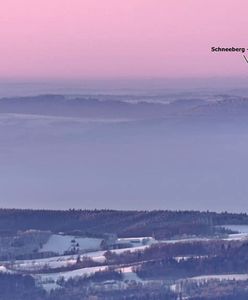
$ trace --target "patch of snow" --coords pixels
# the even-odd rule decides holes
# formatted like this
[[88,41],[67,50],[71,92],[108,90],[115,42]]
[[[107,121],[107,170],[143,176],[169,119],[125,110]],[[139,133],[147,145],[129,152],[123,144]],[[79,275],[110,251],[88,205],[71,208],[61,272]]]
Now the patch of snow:
[[40,283],[44,289],[48,292],[52,292],[50,291],[59,287],[56,282],[46,282],[44,283]]
[[138,277],[136,273],[134,272],[133,271],[133,267],[129,266],[130,267],[125,267],[118,269],[122,272],[123,276],[123,280],[126,281],[131,281],[142,282],[142,279]]
[[174,284],[170,286],[170,290],[173,292],[178,292],[178,285],[176,284]]
[[189,278],[186,280],[201,281],[206,281],[215,279],[218,280],[238,280],[248,280],[248,274],[225,274],[221,275],[206,275],[194,277]]
[[7,273],[8,271],[6,267],[1,265],[0,268],[0,273]]
[[213,239],[207,238],[200,238],[194,237],[196,238],[187,238],[179,239],[165,240],[161,240],[158,242],[171,244],[178,243],[194,242],[208,241],[210,241]]
[[56,283],[58,279],[63,278],[65,279],[63,280],[69,280],[67,279],[83,276],[89,276],[95,273],[100,271],[104,271],[108,269],[108,266],[101,266],[97,267],[94,267],[78,269],[76,270],[63,272],[44,274],[38,274],[34,276],[37,282],[42,285],[45,289],[50,288],[55,288],[59,286]]
[[237,232],[241,234],[244,233],[242,234],[247,234],[248,236],[248,225],[222,225],[224,226],[220,226],[226,229],[231,230]]
[[202,258],[206,258],[208,256],[206,255],[193,255],[191,256],[180,256],[172,257],[178,262],[179,262],[183,260],[188,260],[192,258],[198,259]]
[[236,234],[229,234],[227,238],[224,238],[224,240],[230,241],[235,240],[233,241],[238,240],[244,240],[248,239],[248,233],[240,233]]
[[72,247],[72,245],[76,244],[80,245],[78,247],[80,251],[95,250],[96,250],[100,249],[100,245],[102,241],[102,239],[91,238],[77,237],[68,235],[64,235],[54,234],[48,239],[47,243],[44,244],[40,250],[40,252],[54,252],[59,254],[63,254],[65,251],[69,251]]

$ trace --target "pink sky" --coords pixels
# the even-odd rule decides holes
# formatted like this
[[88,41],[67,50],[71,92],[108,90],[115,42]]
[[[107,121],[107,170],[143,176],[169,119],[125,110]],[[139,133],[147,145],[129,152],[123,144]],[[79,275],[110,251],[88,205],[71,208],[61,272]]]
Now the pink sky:
[[190,77],[246,75],[248,71],[248,65],[244,61],[241,54],[213,54],[209,51],[211,46],[238,47],[248,47],[248,0],[73,0],[5,0],[0,4],[0,77],[39,78],[44,77],[63,78],[126,77]]

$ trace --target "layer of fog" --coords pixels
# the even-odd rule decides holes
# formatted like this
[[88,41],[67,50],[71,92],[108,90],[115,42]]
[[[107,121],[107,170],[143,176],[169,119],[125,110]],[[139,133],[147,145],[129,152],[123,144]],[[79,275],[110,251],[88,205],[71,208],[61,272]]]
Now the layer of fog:
[[[248,193],[247,177],[248,173],[248,162],[247,158],[248,148],[248,101],[240,97],[218,96],[216,101],[210,102],[205,99],[182,101],[171,104],[157,104],[153,106],[146,103],[132,104],[114,103],[106,98],[104,103],[96,101],[93,106],[87,104],[87,108],[92,112],[90,117],[84,102],[82,110],[77,106],[63,110],[57,102],[53,108],[42,97],[44,106],[37,106],[37,98],[27,99],[14,99],[10,105],[0,99],[0,190],[2,207],[83,208],[150,209],[186,209],[248,211],[247,197]],[[73,101],[66,105],[72,105]]]

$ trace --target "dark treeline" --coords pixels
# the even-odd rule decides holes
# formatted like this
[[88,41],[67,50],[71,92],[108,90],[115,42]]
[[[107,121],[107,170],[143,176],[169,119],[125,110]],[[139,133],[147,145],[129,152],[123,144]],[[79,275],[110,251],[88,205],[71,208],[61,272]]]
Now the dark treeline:
[[88,284],[95,283],[97,283],[110,280],[119,281],[123,280],[123,276],[121,272],[119,272],[112,270],[104,270],[106,271],[102,271],[96,272],[96,273],[89,276],[87,275],[74,278],[69,278],[66,282],[63,278],[57,282],[62,287],[67,288],[71,288],[79,286],[84,286]]
[[16,275],[12,274],[0,274],[0,300],[77,300],[89,300],[93,299],[102,300],[171,300],[177,300],[176,295],[167,288],[162,285],[153,287],[139,284],[134,282],[127,287],[122,289],[118,289],[104,286],[102,282],[112,280],[115,282],[121,280],[122,276],[120,273],[112,271],[103,271],[89,277],[85,277],[67,280],[67,282],[60,280],[61,287],[55,290],[53,290],[49,293],[35,285],[34,280],[31,276]]
[[248,298],[248,291],[233,291],[232,294],[226,295],[211,296],[207,296],[199,297],[199,296],[188,298],[191,300],[247,300]]
[[115,289],[111,290],[103,289],[98,291],[88,288],[87,291],[83,288],[79,286],[77,288],[69,289],[57,289],[56,291],[52,292],[48,300],[69,300],[67,299],[74,300],[113,300],[177,300],[177,295],[170,291],[166,288],[162,287],[158,288],[146,287],[142,285],[134,284],[126,289],[116,290]]
[[244,273],[248,273],[248,244],[247,242],[239,246],[231,247],[229,243],[228,247],[223,246],[215,255],[205,257],[201,257],[195,258],[193,257],[186,259],[177,260],[173,258],[167,258],[166,255],[164,259],[159,258],[152,261],[144,262],[136,271],[139,277],[146,279],[176,279],[185,278],[203,275],[221,274]]
[[34,279],[30,276],[26,276],[15,274],[8,274],[0,273],[0,300],[46,300],[46,293],[43,289],[36,287]]
[[242,280],[238,281],[234,280],[224,280],[220,281],[214,280],[210,280],[205,282],[188,282],[182,289],[182,294],[189,299],[194,300],[248,300],[248,281],[244,281]]
[[19,230],[35,229],[40,230],[50,230],[54,232],[72,232],[77,231],[78,233],[90,235],[99,235],[107,232],[110,233],[114,232],[123,237],[132,236],[154,236],[159,239],[185,234],[192,235],[205,235],[212,234],[213,225],[228,224],[248,224],[248,214],[236,214],[189,211],[168,211],[164,210],[150,211],[126,211],[104,210],[71,210],[63,211],[4,209],[0,209],[0,235],[15,233]]
[[122,287],[118,283],[123,279],[122,272],[110,271],[102,271],[88,277],[87,276],[79,278],[72,278],[67,281],[60,280],[61,288],[52,291],[49,297],[49,300],[66,300],[70,299],[75,300],[87,299],[108,300],[171,300],[176,300],[177,298],[176,294],[171,291],[168,287],[161,283],[153,285],[151,284],[143,284],[135,282],[128,283],[128,286]]
[[242,242],[238,241],[210,240],[212,241],[200,241],[177,243],[163,243],[155,244],[141,251],[132,251],[128,250],[122,253],[118,254],[114,252],[108,251],[105,254],[106,260],[105,264],[113,265],[124,264],[146,261],[154,261],[163,259],[167,258],[182,257],[189,257],[189,258],[194,256],[199,257],[204,256],[217,256],[222,255],[227,251],[224,249],[233,249],[233,251],[240,251],[240,246],[243,245]]
[[[77,261],[72,265],[55,268],[51,268],[47,265],[42,269],[37,270],[38,273],[54,273],[66,271],[70,271],[78,269],[99,266],[107,265],[111,267],[115,267],[119,265],[136,265],[144,261],[155,261],[162,260],[166,258],[183,257],[199,257],[197,258],[205,257],[218,256],[223,254],[224,249],[237,249],[237,251],[240,251],[240,245],[243,243],[239,241],[230,241],[213,240],[209,241],[201,241],[177,243],[161,243],[152,245],[146,249],[133,251],[127,250],[125,252],[119,253],[114,252],[110,251],[106,251],[104,255],[107,261],[101,262],[96,262],[91,258],[86,256],[82,257],[78,256]],[[33,274],[35,273],[32,269],[29,274]],[[25,271],[27,275],[29,271]]]

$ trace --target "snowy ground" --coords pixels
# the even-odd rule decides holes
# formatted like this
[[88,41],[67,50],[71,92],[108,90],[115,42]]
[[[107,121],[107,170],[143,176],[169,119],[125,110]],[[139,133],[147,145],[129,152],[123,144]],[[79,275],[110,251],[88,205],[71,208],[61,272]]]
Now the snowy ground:
[[195,281],[199,282],[211,280],[230,280],[248,280],[248,274],[224,274],[222,275],[209,275],[199,276],[186,279],[188,280]]
[[223,225],[222,227],[226,229],[228,229],[234,231],[235,231],[241,234],[241,233],[246,234],[248,235],[248,225]]
[[233,234],[229,234],[228,238],[225,239],[228,240],[243,240],[248,239],[248,225],[224,225],[220,227],[222,227],[226,229],[231,230],[239,233]]
[[[70,271],[41,274],[41,270],[47,267],[54,269],[63,267],[67,267],[76,263],[78,255],[62,255],[55,257],[31,260],[18,260],[0,267],[0,271],[8,272],[9,271],[19,271],[23,272],[27,271],[36,273],[35,277],[38,283],[44,286],[48,290],[57,287],[56,281],[63,276],[65,280],[75,277],[87,275],[88,276],[102,270],[106,270],[109,266],[104,265],[106,260],[104,255],[106,251],[91,251],[80,255],[82,260],[84,256],[90,258],[94,261],[103,264],[102,266],[78,269]],[[212,239],[206,238],[191,238],[157,241],[152,238],[140,238],[130,238],[126,239],[119,239],[119,242],[133,242],[134,247],[130,248],[111,250],[111,252],[118,254],[128,251],[142,251],[149,247],[155,243],[178,243],[200,241],[209,241]],[[65,251],[70,244],[73,236],[52,235],[41,251],[51,251],[60,253]],[[197,281],[215,279],[223,280],[226,279],[230,280],[234,279],[239,280],[244,280],[248,279],[248,274],[231,274],[227,275],[219,275],[201,276],[188,279]],[[100,247],[100,239],[82,238],[74,238],[76,242],[80,245],[80,249],[87,250]],[[123,273],[124,278],[123,282],[133,280],[138,282],[142,280],[133,271],[131,266],[119,268]],[[232,234],[222,240],[242,240],[248,238],[248,234],[244,230],[242,233]],[[179,261],[183,259],[188,259],[189,257],[181,257],[175,257]]]
[[58,283],[57,285],[57,280],[63,277],[65,281],[66,280],[70,279],[68,278],[73,278],[83,276],[88,276],[93,274],[97,272],[107,270],[108,266],[100,266],[96,267],[84,268],[71,271],[54,273],[48,274],[38,274],[34,276],[37,282],[41,285],[48,291],[57,287],[59,287]]
[[[178,239],[167,240],[163,240],[159,242],[166,243],[177,243],[194,242],[209,241],[216,240],[213,238],[201,238],[194,237],[190,238]],[[248,239],[248,231],[246,232],[239,233],[233,234],[229,234],[227,237],[223,238],[218,238],[218,240],[229,241],[239,240],[243,240]],[[248,225],[247,228],[248,230]]]
[[[77,259],[78,255],[66,255],[64,256],[60,256],[49,258],[30,260],[18,260],[12,263],[10,267],[14,270],[21,271],[36,271],[46,267],[52,268],[56,268],[65,267],[75,264]],[[82,260],[84,256],[85,257],[88,257],[95,261],[95,262],[104,263],[106,259],[104,255],[106,251],[95,251],[93,252],[89,252],[84,254],[80,256]],[[148,245],[144,245],[146,246],[140,246],[124,249],[120,249],[112,250],[110,251],[115,253],[120,254],[126,251],[131,251],[131,252],[139,250],[143,250],[148,247],[150,246]]]
[[40,250],[40,252],[53,252],[57,253],[61,255],[66,251],[69,251],[74,245],[78,244],[78,247],[80,251],[96,250],[99,250],[102,239],[90,238],[77,237],[69,235],[63,235],[53,234],[43,246]]
[[[40,270],[46,267],[52,268],[52,269],[69,266],[75,264],[77,259],[78,255],[61,255],[55,257],[39,259],[29,260],[18,260],[12,263],[7,267],[13,270],[22,271],[35,271]],[[53,235],[43,248],[47,251],[64,252],[64,250],[71,241],[72,237],[70,236],[65,236]],[[111,250],[111,252],[118,254],[128,251],[141,251],[145,249],[151,245],[158,242],[152,238],[146,238],[147,242],[148,241],[146,245],[142,245],[144,238],[130,238],[128,239],[119,239],[119,241],[135,241],[135,246],[131,248]],[[100,239],[81,238],[76,240],[80,245],[81,249],[88,250],[92,247],[99,248],[100,244]],[[100,251],[91,251],[84,254],[80,255],[81,259],[84,257],[88,257],[96,262],[104,264],[105,260],[106,260],[104,255],[105,251],[98,250]],[[162,243],[182,243],[186,242],[207,241],[211,241],[211,238],[184,238],[186,239],[164,240],[159,242]],[[244,233],[239,233],[237,234],[230,234],[227,238],[223,238],[223,240],[243,240],[248,238],[248,234]]]
[[138,277],[136,273],[134,272],[133,271],[133,267],[131,266],[122,268],[118,269],[122,272],[124,278],[122,279],[125,281],[131,281],[142,282],[142,279]]
[[[60,286],[57,283],[58,280],[63,277],[66,280],[70,279],[68,278],[73,278],[83,276],[89,276],[97,272],[107,270],[109,266],[105,265],[107,266],[103,266],[84,268],[71,271],[54,273],[50,274],[39,274],[35,275],[35,278],[38,283],[44,287],[48,291],[55,288]],[[133,268],[134,267],[130,266],[128,267],[118,268],[115,270],[120,271],[121,271],[123,275],[123,284],[126,282],[134,281],[138,282],[142,282],[142,279],[139,278],[135,272],[133,272]]]

